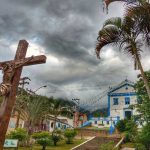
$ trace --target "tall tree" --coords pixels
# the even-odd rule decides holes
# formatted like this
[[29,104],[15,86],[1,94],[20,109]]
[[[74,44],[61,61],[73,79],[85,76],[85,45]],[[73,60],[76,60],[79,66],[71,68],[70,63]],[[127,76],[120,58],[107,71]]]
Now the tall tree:
[[145,38],[141,37],[141,32],[139,27],[138,29],[136,22],[131,18],[127,16],[123,18],[118,17],[114,18],[109,18],[111,19],[106,20],[102,28],[99,32],[97,40],[96,51],[97,56],[99,56],[101,50],[104,46],[112,44],[119,47],[120,51],[122,50],[123,51],[126,53],[130,54],[133,59],[134,59],[135,63],[135,68],[136,68],[140,69],[143,80],[146,87],[147,92],[150,99],[150,88],[148,84],[148,81],[144,73],[144,71],[140,60],[141,56],[140,54],[141,54],[142,49],[141,49],[145,41],[146,42],[147,42]]
[[64,101],[61,99],[54,99],[52,105],[51,110],[50,108],[50,112],[54,117],[54,129],[56,129],[56,125],[57,117],[61,115],[66,116],[71,116],[72,114],[71,108],[72,109],[69,105],[70,104],[64,104]]
[[13,110],[15,116],[17,112],[16,120],[16,124],[15,128],[18,128],[19,127],[19,123],[20,119],[25,120],[26,120],[26,110],[29,99],[29,95],[24,89],[20,88],[18,88],[18,93],[17,95],[15,104]]
[[131,18],[135,21],[136,25],[136,27],[137,27],[139,31],[145,39],[147,43],[147,45],[150,45],[150,3],[148,2],[141,2],[140,4],[130,5],[127,6],[125,16],[127,16]]
[[[104,0],[104,1],[106,5],[107,10],[108,8],[108,7],[111,3],[116,2],[124,2],[126,4],[125,13],[126,11],[125,16],[128,17],[132,18],[132,19],[135,23],[133,24],[137,25],[135,27],[137,31],[136,32],[142,36],[147,45],[150,45],[150,1],[148,0]],[[140,66],[140,63],[139,65],[141,72],[142,70],[141,74],[142,74],[144,83],[146,87],[148,93],[150,99],[150,87],[148,86],[148,82],[146,78],[143,76],[144,74],[143,70]]]
[[49,102],[49,98],[45,97],[46,96],[35,95],[31,95],[27,105],[26,111],[26,115],[28,126],[28,132],[31,133],[32,133],[34,125],[37,123],[39,123],[43,118],[47,118],[46,117],[50,112],[49,110],[51,106],[50,107],[51,103]]
[[[150,123],[150,101],[148,95],[146,91],[146,89],[144,85],[143,78],[142,79],[141,75],[138,75],[138,80],[136,84],[135,83],[135,87],[137,94],[138,98],[138,102],[135,106],[137,110],[139,113],[138,112],[138,117],[141,121],[142,123],[143,121],[147,123],[147,124]],[[147,75],[149,86],[150,84],[150,71],[146,72],[145,71],[146,77]]]

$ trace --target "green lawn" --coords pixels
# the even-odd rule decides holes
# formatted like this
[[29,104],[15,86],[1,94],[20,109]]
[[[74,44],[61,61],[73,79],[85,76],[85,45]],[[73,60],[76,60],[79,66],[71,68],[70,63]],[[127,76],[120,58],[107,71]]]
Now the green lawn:
[[135,144],[133,143],[124,143],[126,144],[122,144],[121,147],[124,148],[124,147],[133,148],[135,147]]
[[[69,150],[74,147],[80,144],[86,140],[82,140],[78,139],[79,140],[74,140],[74,144],[66,144],[65,141],[60,142],[56,145],[58,146],[49,146],[45,149],[48,150]],[[20,146],[18,150],[40,150],[43,148],[39,145],[36,145],[35,147],[34,145],[32,149],[31,148],[27,148],[27,147],[22,148],[21,149]],[[15,150],[13,149],[4,149],[7,150]]]

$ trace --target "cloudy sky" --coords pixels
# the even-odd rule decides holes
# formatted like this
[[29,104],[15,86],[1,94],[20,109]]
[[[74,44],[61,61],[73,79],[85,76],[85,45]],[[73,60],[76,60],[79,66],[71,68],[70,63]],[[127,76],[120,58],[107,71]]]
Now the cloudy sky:
[[[47,88],[40,89],[38,92],[44,95],[61,97],[65,97],[69,99],[76,98],[80,98],[82,103],[88,102],[92,99],[94,99],[111,86],[118,84],[127,77],[129,80],[136,81],[136,77],[138,72],[133,69],[133,61],[126,55],[121,53],[114,47],[105,47],[102,52],[101,58],[100,60],[96,58],[94,50],[98,31],[102,26],[103,22],[109,17],[122,16],[124,11],[123,5],[120,3],[114,3],[110,5],[109,14],[104,13],[101,0],[0,0],[1,3],[0,8],[0,61],[11,59],[14,57],[18,42],[21,39],[26,39],[29,43],[28,56],[43,54],[47,56],[47,63],[43,65],[37,65],[24,68],[22,75],[30,77],[32,81],[28,87],[34,90],[43,85],[47,85]],[[145,70],[148,70],[150,65],[149,52],[145,52],[143,56],[142,62]],[[1,73],[0,77],[2,77]]]

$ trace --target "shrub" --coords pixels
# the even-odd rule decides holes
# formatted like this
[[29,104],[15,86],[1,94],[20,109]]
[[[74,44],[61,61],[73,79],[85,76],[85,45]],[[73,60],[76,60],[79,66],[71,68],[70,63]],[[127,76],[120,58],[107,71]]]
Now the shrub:
[[116,125],[116,129],[117,128],[119,132],[124,132],[126,129],[126,124],[127,120],[119,120]]
[[52,140],[54,144],[55,147],[59,141],[63,139],[62,137],[62,133],[61,130],[54,130],[52,133]]
[[46,146],[50,145],[51,143],[51,142],[50,138],[41,138],[36,140],[38,144],[40,144],[42,146],[42,150],[46,150]]
[[147,149],[150,147],[150,124],[146,124],[148,125],[143,126],[142,131],[138,134],[137,139],[138,142],[143,144],[143,146],[144,144]]
[[67,139],[66,143],[69,144],[73,143],[73,140],[77,133],[75,130],[71,129],[66,129],[64,133],[64,135]]
[[135,146],[136,150],[146,150],[146,148],[143,144],[139,143],[136,143]]
[[135,142],[135,139],[138,133],[137,124],[132,120],[128,120],[126,123],[126,128],[125,129],[127,133],[128,138],[131,142]]
[[49,132],[43,131],[44,132],[35,133],[31,136],[36,140],[36,142],[42,146],[42,150],[45,150],[47,148],[45,147],[51,144],[51,136]]
[[22,128],[19,128],[15,129],[15,130],[10,132],[8,136],[8,138],[13,139],[18,139],[19,142],[25,142],[23,141],[27,140],[28,136],[28,134],[26,130]]
[[124,131],[124,137],[126,138],[123,140],[127,143],[128,142],[130,142],[130,134],[127,130],[125,133]]
[[100,150],[112,150],[114,147],[115,143],[112,141],[109,142],[104,144],[103,144],[100,146]]
[[36,139],[45,138],[50,138],[50,133],[46,131],[44,131],[37,133],[33,133],[32,136],[36,141]]
[[132,120],[124,119],[126,120],[121,120],[116,124],[116,128],[117,128],[119,132],[124,132],[125,137],[125,141],[128,142],[132,141],[133,143],[135,140],[135,138],[138,132],[137,131],[137,124],[133,121],[135,120],[130,119]]

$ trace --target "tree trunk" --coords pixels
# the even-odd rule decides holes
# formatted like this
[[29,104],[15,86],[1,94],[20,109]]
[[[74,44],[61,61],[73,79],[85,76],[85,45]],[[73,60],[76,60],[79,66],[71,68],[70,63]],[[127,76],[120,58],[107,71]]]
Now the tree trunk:
[[141,74],[141,75],[143,79],[144,84],[146,88],[146,90],[150,101],[150,88],[148,84],[148,80],[144,72],[140,59],[138,54],[137,53],[136,47],[133,48],[133,49],[136,56],[136,58]]
[[19,126],[20,115],[19,111],[18,113],[16,123],[15,129],[16,128],[20,127]]
[[56,121],[57,117],[55,115],[54,120],[54,131],[56,128]]
[[42,150],[46,150],[46,146],[44,146],[43,145]]

